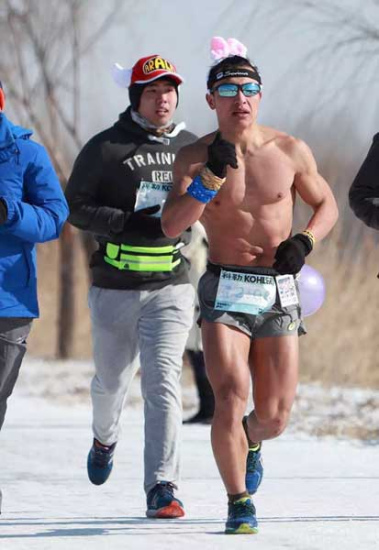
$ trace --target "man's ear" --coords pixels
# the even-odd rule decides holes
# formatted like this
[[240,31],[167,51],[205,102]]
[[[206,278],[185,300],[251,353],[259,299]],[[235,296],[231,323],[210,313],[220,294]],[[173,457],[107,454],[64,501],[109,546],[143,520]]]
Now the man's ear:
[[215,110],[215,103],[213,94],[207,93],[206,96],[206,100],[209,106],[212,110]]
[[0,112],[4,110],[5,104],[5,95],[2,88],[0,88]]

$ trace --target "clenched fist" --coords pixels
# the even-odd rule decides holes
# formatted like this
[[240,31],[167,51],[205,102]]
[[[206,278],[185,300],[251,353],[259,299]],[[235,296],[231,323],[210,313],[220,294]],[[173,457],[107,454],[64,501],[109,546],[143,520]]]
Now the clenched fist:
[[218,178],[225,178],[228,164],[234,169],[238,168],[238,166],[235,145],[228,141],[223,139],[220,132],[217,132],[215,139],[208,147],[208,161],[206,165]]

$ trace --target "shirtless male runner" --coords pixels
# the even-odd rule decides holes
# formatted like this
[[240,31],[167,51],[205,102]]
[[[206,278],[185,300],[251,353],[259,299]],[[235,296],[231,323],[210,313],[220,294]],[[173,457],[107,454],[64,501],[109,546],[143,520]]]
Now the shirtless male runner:
[[[328,234],[336,222],[338,215],[337,205],[328,185],[318,172],[314,158],[308,146],[302,141],[284,133],[257,123],[257,115],[261,97],[261,79],[258,70],[245,55],[228,55],[212,67],[208,75],[206,100],[210,108],[217,112],[218,130],[183,148],[177,156],[174,169],[174,185],[165,205],[162,217],[163,232],[170,237],[175,237],[198,220],[204,225],[209,243],[209,264],[199,284],[202,335],[208,376],[215,395],[215,409],[211,434],[213,452],[228,495],[228,516],[225,533],[257,533],[256,511],[250,496],[256,491],[263,475],[260,450],[262,441],[279,436],[287,425],[298,382],[298,335],[303,332],[298,290],[295,278],[315,244]],[[313,214],[303,231],[292,236],[293,211],[296,193],[312,208]],[[251,375],[253,383],[254,410],[245,418]]]

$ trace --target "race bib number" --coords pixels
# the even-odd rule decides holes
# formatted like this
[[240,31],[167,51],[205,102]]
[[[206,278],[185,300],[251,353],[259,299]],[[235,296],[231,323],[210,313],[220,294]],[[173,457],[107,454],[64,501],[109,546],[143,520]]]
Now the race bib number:
[[215,309],[219,310],[246,313],[256,315],[261,313],[271,308],[274,304],[276,300],[276,293],[277,289],[274,276],[261,275],[228,271],[221,269],[220,277],[215,304]]
[[299,304],[299,301],[295,281],[293,275],[280,275],[276,277],[277,287],[281,305],[282,307],[286,307]]
[[161,206],[160,210],[156,213],[152,215],[155,217],[161,217],[162,210],[168,194],[171,188],[171,184],[163,183],[155,183],[151,182],[141,181],[140,187],[137,192],[136,201],[134,211],[137,211],[149,207],[157,205]]

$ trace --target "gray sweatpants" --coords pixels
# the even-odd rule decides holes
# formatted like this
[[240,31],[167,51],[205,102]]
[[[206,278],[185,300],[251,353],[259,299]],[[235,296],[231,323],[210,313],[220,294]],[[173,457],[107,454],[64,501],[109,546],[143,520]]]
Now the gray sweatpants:
[[26,341],[32,326],[33,318],[10,318],[2,317],[0,320],[0,431],[4,422],[7,406],[7,400],[12,393],[18,377],[22,361],[26,351]]
[[190,284],[170,285],[158,290],[148,291],[103,289],[92,286],[89,292],[89,303],[91,314],[94,361],[96,373],[91,383],[91,393],[93,408],[93,436],[107,446],[118,440],[120,417],[130,384],[139,366],[141,367],[141,388],[144,401],[145,433],[144,465],[145,473],[144,486],[146,493],[160,480],[177,482],[179,477],[179,465],[180,433],[182,417],[180,379],[184,349],[193,318],[194,288]]

